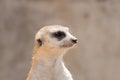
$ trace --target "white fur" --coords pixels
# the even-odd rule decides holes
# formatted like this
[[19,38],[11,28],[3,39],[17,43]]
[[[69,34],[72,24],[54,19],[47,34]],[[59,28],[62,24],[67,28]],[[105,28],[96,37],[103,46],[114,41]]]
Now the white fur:
[[45,64],[43,64],[39,63],[36,67],[32,72],[33,72],[32,75],[32,80],[73,80],[71,74],[70,73],[65,66],[63,62],[61,57],[58,58],[48,62]]

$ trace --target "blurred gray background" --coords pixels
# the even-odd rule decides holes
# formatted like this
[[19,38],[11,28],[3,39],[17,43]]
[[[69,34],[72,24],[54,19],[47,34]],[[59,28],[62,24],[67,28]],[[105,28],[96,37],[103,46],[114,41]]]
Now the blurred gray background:
[[120,0],[0,0],[0,80],[25,80],[30,69],[31,65],[31,58],[33,53],[34,41],[34,36],[37,31],[42,27],[46,25],[55,24],[60,24],[69,27],[71,32],[78,38],[79,42],[75,48],[71,50],[68,54],[66,54],[64,58],[66,66],[68,67],[73,76],[74,80],[120,80]]

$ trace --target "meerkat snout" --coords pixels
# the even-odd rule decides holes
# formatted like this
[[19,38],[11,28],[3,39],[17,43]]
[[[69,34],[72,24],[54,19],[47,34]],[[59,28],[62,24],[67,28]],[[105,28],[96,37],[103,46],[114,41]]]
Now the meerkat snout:
[[72,39],[72,42],[76,44],[77,43],[77,39]]

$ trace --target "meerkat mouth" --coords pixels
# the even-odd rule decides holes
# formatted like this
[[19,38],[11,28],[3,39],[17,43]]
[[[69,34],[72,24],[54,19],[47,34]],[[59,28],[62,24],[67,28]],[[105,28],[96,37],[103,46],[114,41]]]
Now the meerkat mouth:
[[70,43],[72,44],[65,44],[60,46],[60,47],[65,48],[69,48],[74,46],[74,44]]

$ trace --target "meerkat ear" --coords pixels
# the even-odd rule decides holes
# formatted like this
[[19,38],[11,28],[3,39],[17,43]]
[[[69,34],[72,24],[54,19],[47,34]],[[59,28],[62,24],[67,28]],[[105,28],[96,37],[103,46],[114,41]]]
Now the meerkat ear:
[[43,44],[42,34],[39,30],[36,34],[35,39],[39,45],[40,46],[44,45]]
[[43,41],[41,39],[37,39],[37,41],[40,47],[41,46],[43,45]]

